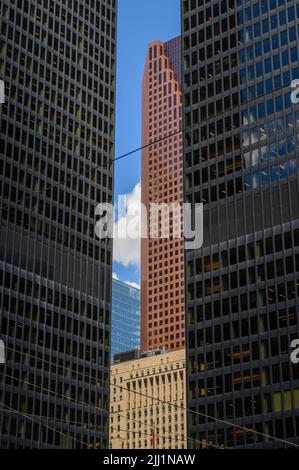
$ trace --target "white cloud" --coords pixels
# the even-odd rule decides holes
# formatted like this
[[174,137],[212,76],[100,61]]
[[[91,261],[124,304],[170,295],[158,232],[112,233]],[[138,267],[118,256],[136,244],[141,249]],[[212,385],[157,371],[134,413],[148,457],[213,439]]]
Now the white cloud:
[[127,208],[126,213],[119,218],[114,225],[114,231],[113,250],[114,262],[119,263],[125,267],[133,266],[140,267],[140,236],[122,238],[116,234],[126,233],[125,227],[130,226],[134,233],[140,234],[140,214],[141,192],[141,183],[139,182],[134,188],[131,193],[125,195],[127,203]]
[[132,287],[139,289],[140,289],[140,284],[133,282],[127,282],[125,283]]
[[140,284],[135,282],[125,281],[121,280],[117,274],[118,273],[113,272],[112,277],[115,280],[123,282],[128,285],[135,288],[140,289]]

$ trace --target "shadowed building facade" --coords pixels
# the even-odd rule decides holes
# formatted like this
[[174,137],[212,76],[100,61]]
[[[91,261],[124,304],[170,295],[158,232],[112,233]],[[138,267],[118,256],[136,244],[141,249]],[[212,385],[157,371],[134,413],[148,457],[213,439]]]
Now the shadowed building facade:
[[[291,103],[291,81],[299,78],[298,47],[299,4],[294,1],[266,0],[261,2],[233,0],[214,1],[184,0],[182,4],[184,75],[184,125],[193,127],[185,132],[184,152],[185,202],[202,202],[204,206],[204,248],[186,253],[187,325],[188,429],[189,437],[200,440],[205,447],[208,443],[228,447],[287,447],[280,439],[299,443],[299,367],[290,362],[290,343],[299,336],[298,306],[299,294],[299,245],[298,130],[299,106]],[[237,424],[246,430],[214,421],[212,417]],[[199,367],[200,363],[205,364],[205,370]],[[276,441],[266,435],[277,437]]]
[[[182,214],[180,208],[169,215],[170,238],[165,238],[160,230],[165,228],[165,223],[161,221],[161,213],[150,218],[150,205],[154,203],[168,205],[183,202],[182,136],[180,132],[182,120],[181,61],[181,41],[179,37],[164,43],[157,41],[149,45],[143,78],[142,141],[143,146],[149,145],[142,152],[142,202],[147,209],[148,218],[147,237],[141,240],[141,347],[143,351],[160,349],[171,350],[183,348],[185,340],[184,331],[184,254],[183,239],[173,237],[174,222],[182,228]],[[151,229],[156,230],[156,237],[151,233]]]
[[3,59],[0,76],[5,82],[5,104],[1,104],[0,179],[1,204],[0,259],[0,337],[6,347],[6,365],[0,365],[0,447],[5,448],[101,448],[108,446],[109,350],[111,309],[112,251],[110,242],[97,240],[95,236],[95,206],[102,202],[112,202],[113,194],[114,118],[116,30],[116,0],[109,0],[80,2],[76,0],[31,2],[3,0],[1,16],[1,38]]

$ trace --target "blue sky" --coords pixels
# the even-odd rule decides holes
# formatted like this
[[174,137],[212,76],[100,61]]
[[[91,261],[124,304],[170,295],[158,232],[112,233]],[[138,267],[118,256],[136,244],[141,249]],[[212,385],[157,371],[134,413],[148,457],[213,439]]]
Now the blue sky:
[[[180,0],[118,0],[117,74],[116,119],[116,157],[141,146],[141,106],[142,78],[148,43],[159,39],[164,42],[180,34]],[[133,192],[133,198],[137,198],[141,188],[135,186],[140,182],[140,152],[115,163],[115,195],[116,201],[119,194],[128,194]],[[133,250],[138,251],[136,245],[125,250],[115,246],[115,255],[120,262],[115,261],[113,270],[119,279],[128,282],[139,284],[139,265],[137,255],[133,256]],[[121,256],[117,255],[121,250]]]

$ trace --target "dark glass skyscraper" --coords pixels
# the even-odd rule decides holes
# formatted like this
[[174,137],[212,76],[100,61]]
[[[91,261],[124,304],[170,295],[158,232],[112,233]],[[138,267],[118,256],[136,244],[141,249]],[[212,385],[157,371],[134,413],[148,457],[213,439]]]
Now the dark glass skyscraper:
[[115,70],[116,0],[56,1],[2,0],[1,5],[1,51],[3,59],[0,69],[0,78],[4,80],[6,100],[1,106],[0,177],[1,204],[0,261],[0,339],[4,341],[6,349],[6,366],[0,365],[0,447],[23,448],[63,448],[86,447],[99,448],[107,446],[108,434],[109,350],[111,304],[111,243],[98,241],[95,236],[95,208],[98,203],[112,201],[113,181]]
[[116,279],[112,279],[112,311],[111,334],[111,361],[113,364],[113,358],[115,354],[136,350],[140,350],[140,290],[137,288],[122,282]]
[[[292,442],[299,442],[299,367],[290,362],[290,346],[292,339],[299,338],[299,198],[298,183],[299,105],[291,103],[291,81],[299,78],[298,46],[299,42],[299,2],[290,0],[268,0],[258,1],[224,0],[220,1],[182,0],[184,80],[184,114],[186,131],[184,146],[185,176],[185,201],[204,203],[204,248],[186,253],[188,404],[190,410],[188,418],[189,437],[200,440],[204,448],[208,443],[228,447],[279,447],[289,445],[265,435]],[[222,421],[236,424],[246,429],[236,428]]]

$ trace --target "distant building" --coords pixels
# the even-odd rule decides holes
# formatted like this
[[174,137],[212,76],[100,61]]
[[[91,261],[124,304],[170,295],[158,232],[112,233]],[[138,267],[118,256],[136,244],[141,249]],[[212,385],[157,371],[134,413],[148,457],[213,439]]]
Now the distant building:
[[112,287],[112,317],[111,340],[111,361],[113,362],[114,355],[140,348],[140,290],[127,284],[113,278]]
[[[159,41],[149,44],[143,79],[142,118],[142,142],[145,147],[142,152],[142,202],[149,212],[151,203],[162,204],[183,203],[183,164],[182,135],[179,131],[182,125],[182,91],[181,38],[177,37],[165,43]],[[170,214],[170,238],[162,237],[161,229],[165,227],[159,216],[148,227],[148,237],[141,240],[141,350],[146,351],[164,348],[170,351],[184,347],[185,341],[184,288],[184,238],[175,239],[172,234],[175,220],[182,229],[182,213],[179,209],[176,214]],[[151,238],[153,225],[157,228],[158,233],[156,238]]]
[[165,353],[157,351],[146,354],[141,358],[116,364],[111,367],[110,384],[110,448],[115,449],[178,449],[187,448],[186,427],[186,414],[182,408],[186,408],[185,393],[185,349]]
[[134,349],[132,350],[115,354],[113,358],[114,362],[114,364],[117,364],[133,360],[141,358],[140,357],[140,350],[136,349]]

